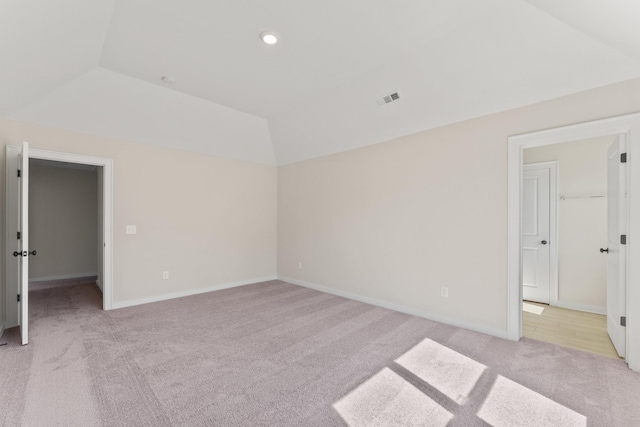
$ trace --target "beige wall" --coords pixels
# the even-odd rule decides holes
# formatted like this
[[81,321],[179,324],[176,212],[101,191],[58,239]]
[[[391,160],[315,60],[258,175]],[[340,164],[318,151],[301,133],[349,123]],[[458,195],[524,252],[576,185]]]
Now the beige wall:
[[[396,139],[371,146],[278,168],[278,275],[299,281],[327,287],[337,291],[395,304],[493,333],[506,331],[507,317],[507,137],[514,135],[640,111],[640,79],[629,81]],[[449,298],[440,297],[441,286],[449,287]],[[298,269],[298,261],[303,262],[303,270]]]
[[567,143],[557,144],[524,150],[524,164],[552,161],[558,161],[558,197],[567,196],[567,200],[558,200],[558,237],[559,241],[558,272],[558,305],[581,309],[606,311],[606,303],[607,257],[599,252],[599,248],[607,246],[607,199],[584,197],[594,195],[607,195],[607,150],[615,138],[607,137]]
[[[278,275],[344,292],[393,303],[493,332],[505,331],[507,314],[507,136],[640,111],[640,78],[530,106],[427,131],[356,150],[276,168],[2,120],[0,124],[0,143],[17,145],[26,139],[35,148],[114,158],[114,301],[126,301],[276,274],[276,213],[277,221]],[[123,234],[126,224],[138,225],[138,235]],[[449,298],[440,298],[440,286],[449,286]],[[171,280],[161,280],[162,270],[170,270]]]
[[[114,229],[113,252],[113,299],[115,303],[160,296],[171,293],[189,291],[236,282],[276,276],[276,197],[277,173],[274,167],[226,159],[55,129],[0,119],[1,169],[5,168],[4,145],[18,145],[27,140],[32,148],[52,150],[114,159],[113,220]],[[137,225],[137,235],[125,235],[125,225]],[[162,271],[170,271],[170,280],[162,280]],[[1,171],[0,184],[3,188],[5,172]]]
[[37,256],[29,258],[29,280],[53,279],[63,277],[76,277],[97,274],[97,211],[98,207],[97,178],[96,171],[79,170],[31,164],[29,179],[29,250],[37,250]]

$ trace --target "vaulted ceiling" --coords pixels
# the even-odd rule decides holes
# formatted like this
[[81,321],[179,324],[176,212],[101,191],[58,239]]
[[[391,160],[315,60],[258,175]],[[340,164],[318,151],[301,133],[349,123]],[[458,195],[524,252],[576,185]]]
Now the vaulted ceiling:
[[[640,3],[623,0],[331,0],[230,0],[222,1],[200,0],[0,0],[0,117],[270,165],[282,165],[380,142],[388,139],[625,80],[640,76]],[[266,29],[278,32],[280,43],[268,47],[258,37]],[[400,94],[400,100],[380,107],[375,99],[395,91]],[[161,76],[171,76],[176,83],[165,84]]]

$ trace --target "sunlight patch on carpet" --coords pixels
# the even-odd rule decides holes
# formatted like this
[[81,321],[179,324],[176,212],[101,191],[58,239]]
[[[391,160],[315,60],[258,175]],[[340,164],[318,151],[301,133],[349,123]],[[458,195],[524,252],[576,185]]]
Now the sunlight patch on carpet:
[[534,314],[539,315],[543,314],[544,308],[544,307],[529,303],[525,302],[523,302],[523,311]]
[[586,417],[505,377],[498,376],[489,394],[477,415],[483,420],[494,427],[509,427],[513,426],[532,427],[587,427]]
[[400,365],[441,392],[452,400],[459,404],[464,404],[486,367],[470,358],[429,339],[425,339],[395,361]]
[[436,427],[446,426],[453,417],[451,413],[388,368],[383,369],[333,405],[334,408],[348,425],[352,427],[365,426],[422,425],[428,420],[428,425]]

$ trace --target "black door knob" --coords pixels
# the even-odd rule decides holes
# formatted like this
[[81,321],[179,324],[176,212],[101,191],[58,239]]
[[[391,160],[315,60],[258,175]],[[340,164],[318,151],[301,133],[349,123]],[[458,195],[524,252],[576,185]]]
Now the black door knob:
[[542,245],[546,245],[548,242],[546,240],[542,240],[541,243]]
[[29,252],[29,255],[36,256],[37,253],[36,250],[31,250],[33,251]]
[[27,251],[22,252],[18,251],[14,251],[13,254],[14,257],[23,256],[27,257]]
[[600,248],[600,253],[606,253],[604,252],[608,253],[609,251],[609,249],[608,248],[604,249],[606,248]]

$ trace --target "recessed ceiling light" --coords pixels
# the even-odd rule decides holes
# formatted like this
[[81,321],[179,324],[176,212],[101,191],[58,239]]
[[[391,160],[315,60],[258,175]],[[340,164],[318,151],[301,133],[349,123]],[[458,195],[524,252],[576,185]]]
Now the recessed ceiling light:
[[173,77],[167,76],[162,76],[161,79],[163,83],[167,84],[171,84],[175,83],[175,79]]
[[278,41],[278,36],[275,32],[271,31],[264,31],[260,34],[260,38],[265,44],[272,45],[276,44]]

